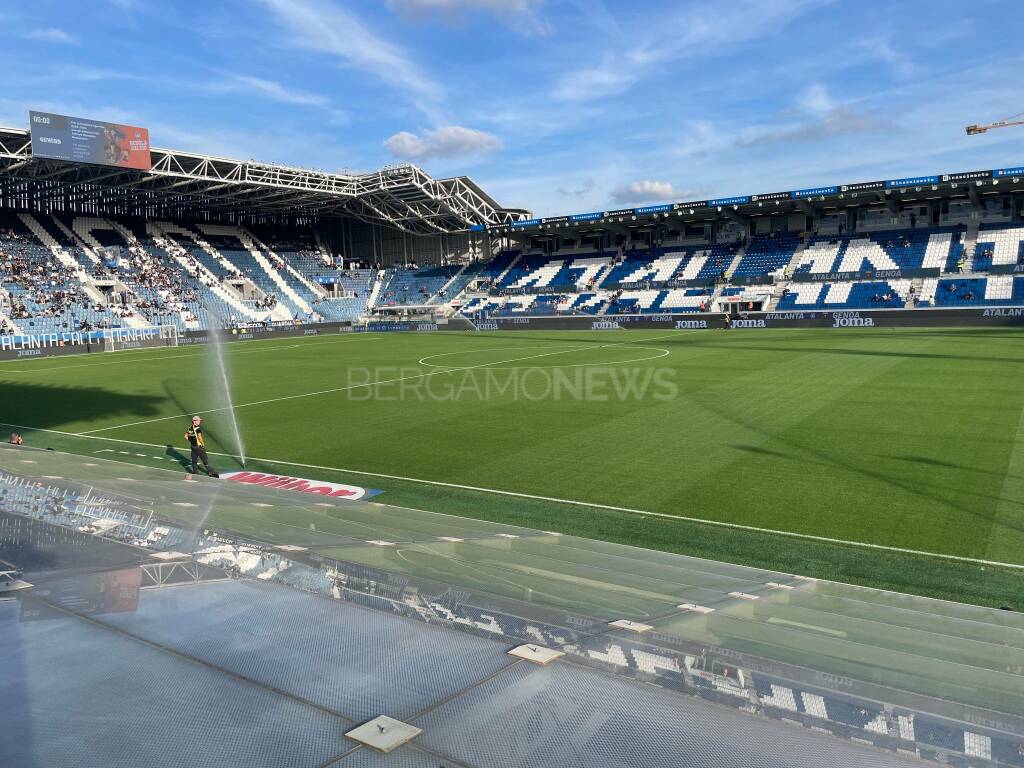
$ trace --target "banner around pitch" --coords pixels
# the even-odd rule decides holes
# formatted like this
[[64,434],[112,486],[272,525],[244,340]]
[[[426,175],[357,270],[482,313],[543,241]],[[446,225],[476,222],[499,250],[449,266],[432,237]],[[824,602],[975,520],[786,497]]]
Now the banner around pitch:
[[221,479],[244,484],[256,485],[277,490],[292,491],[325,497],[357,500],[370,498],[384,492],[378,489],[369,489],[351,485],[287,476],[245,471],[221,473]]

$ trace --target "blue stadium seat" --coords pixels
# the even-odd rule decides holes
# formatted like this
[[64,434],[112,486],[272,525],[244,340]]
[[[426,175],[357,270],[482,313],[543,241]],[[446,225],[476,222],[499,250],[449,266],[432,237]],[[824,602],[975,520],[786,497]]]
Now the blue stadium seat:
[[788,232],[769,235],[760,235],[755,237],[748,243],[739,265],[733,273],[734,277],[750,277],[770,274],[787,266],[794,254],[799,243],[799,234],[794,232]]

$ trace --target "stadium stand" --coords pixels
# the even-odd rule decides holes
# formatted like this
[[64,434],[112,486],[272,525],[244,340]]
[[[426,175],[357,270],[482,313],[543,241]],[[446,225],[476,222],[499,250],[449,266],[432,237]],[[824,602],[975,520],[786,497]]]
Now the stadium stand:
[[801,309],[849,309],[900,308],[905,306],[911,286],[911,280],[893,280],[889,281],[865,281],[855,282],[849,281],[829,283],[796,283],[794,287],[786,288],[777,306],[778,310]]
[[[23,213],[0,212],[0,283],[4,330],[13,333],[47,333],[151,325],[174,325],[183,330],[209,327],[216,322],[230,323],[299,320],[308,322],[354,320],[365,312],[373,270],[338,271],[327,268],[324,260],[301,239],[267,243],[240,227],[160,221],[120,221],[88,216],[61,218]],[[323,274],[334,274],[342,290],[334,296],[316,281]],[[444,282],[460,268],[452,266],[442,273]]]
[[[1024,262],[1024,228],[1011,223],[982,224],[973,234],[964,227],[925,227],[827,235],[787,232],[753,235],[748,241],[594,251],[571,249],[564,254],[503,250],[488,261],[384,270],[346,269],[321,250],[311,232],[267,227],[256,233],[240,226],[166,221],[117,220],[93,216],[50,216],[4,212],[0,220],[4,328],[11,332],[36,333],[173,323],[182,331],[218,323],[354,320],[372,310],[433,305],[467,314],[502,316],[574,314],[679,313],[719,309],[715,301],[739,296],[743,288],[729,284],[772,278],[780,287],[773,310],[1010,306],[1024,303],[1024,279],[1003,272]],[[898,276],[913,270],[938,270],[938,277],[907,278]]]
[[378,305],[395,306],[408,306],[429,304],[433,299],[437,299],[442,291],[462,269],[461,265],[389,270]]
[[[775,282],[774,298],[765,293],[763,310],[851,310],[943,307],[1010,306],[1024,304],[1024,282],[1008,273],[990,274],[992,268],[1005,270],[1024,263],[1024,227],[1001,223],[982,226],[973,231],[965,226],[899,227],[830,235],[788,231],[755,235],[746,240],[692,245],[618,248],[607,252],[529,253],[502,252],[492,263],[477,268],[477,273],[493,278],[489,297],[466,294],[458,309],[463,313],[505,316],[528,314],[651,314],[714,311],[725,307],[725,301],[745,295],[743,283]],[[534,299],[510,300],[516,294],[541,294]],[[548,293],[562,293],[560,301],[547,298]],[[970,262],[964,256],[968,249],[974,254]]]
[[997,306],[1020,305],[1024,300],[1024,278],[1007,275],[991,275],[987,277],[975,277],[959,279],[953,278],[940,279],[937,284],[934,296],[934,306],[958,307],[975,306]]
[[1024,228],[1018,224],[982,224],[977,235],[976,248],[973,258],[973,271],[983,271],[995,265],[1015,265],[1024,263],[1024,249],[1021,244],[1024,239]]
[[[172,324],[182,332],[226,325],[357,321],[374,315],[500,316],[659,314],[760,309],[774,311],[1005,307],[1024,305],[1024,246],[1020,206],[1008,199],[979,206],[952,204],[927,216],[877,207],[815,218],[795,216],[726,221],[678,231],[652,225],[619,234],[507,239],[488,258],[480,249],[409,251],[425,262],[416,267],[392,245],[390,261],[380,263],[381,241],[357,243],[349,232],[331,239],[311,220],[291,225],[0,210],[0,332],[34,334]],[[356,263],[351,253],[373,256]]]
[[601,285],[606,288],[631,286],[642,283],[663,284],[677,280],[713,282],[727,272],[740,247],[741,243],[723,243],[704,246],[691,246],[676,248],[631,249],[625,252],[620,262],[613,267]]
[[748,245],[739,264],[733,273],[735,277],[746,276],[768,275],[787,266],[792,259],[799,243],[799,234],[794,232],[784,232],[771,235],[754,237]]

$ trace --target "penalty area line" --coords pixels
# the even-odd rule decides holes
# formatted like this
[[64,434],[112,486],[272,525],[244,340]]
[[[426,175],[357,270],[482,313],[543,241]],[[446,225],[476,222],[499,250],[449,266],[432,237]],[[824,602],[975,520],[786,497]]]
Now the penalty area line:
[[[343,474],[382,478],[425,485],[463,490],[493,495],[574,506],[679,522],[686,522],[748,532],[781,536],[803,540],[909,555],[920,556],[965,563],[1024,571],[1024,564],[1004,562],[872,543],[847,540],[831,537],[780,530],[742,524],[612,505],[490,488],[368,471],[249,456],[246,461],[268,464],[319,470]],[[4,424],[9,427],[76,438],[80,438],[159,448],[167,446],[134,441],[12,424]],[[212,455],[234,458],[231,454],[210,451]]]

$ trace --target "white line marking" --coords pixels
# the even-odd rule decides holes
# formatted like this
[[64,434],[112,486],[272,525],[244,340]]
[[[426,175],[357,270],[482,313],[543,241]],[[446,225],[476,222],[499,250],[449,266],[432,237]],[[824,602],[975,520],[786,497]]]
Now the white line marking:
[[[771,529],[748,525],[604,504],[495,489],[374,472],[255,457],[248,457],[248,461],[321,470],[339,473],[381,478],[525,499],[624,513],[667,520],[696,523],[736,530],[783,536],[791,538],[898,553],[923,556],[958,562],[1001,567],[1024,571],[1024,564],[1004,562],[907,548],[841,539],[817,535]],[[10,423],[2,423],[6,426],[37,432],[57,434],[68,437],[91,439],[160,448],[167,446],[136,441],[60,431]],[[234,458],[231,454],[210,451],[212,455]],[[500,536],[515,537],[511,534],[496,534]],[[939,602],[955,602],[940,599]],[[812,582],[819,580],[808,577]],[[891,590],[877,590],[883,592]]]
[[[148,357],[141,357],[142,350],[125,350],[132,353],[131,357],[118,358],[101,362],[20,369],[7,368],[0,364],[0,373],[40,373],[61,370],[114,365],[127,363],[155,361],[205,356],[210,353],[206,351]],[[379,335],[369,335],[360,333],[356,336],[346,335],[339,339],[312,341],[281,346],[277,346],[238,351],[231,351],[231,355],[254,354],[262,354],[267,352],[311,346],[380,339]],[[251,340],[258,342],[278,341],[277,339]],[[80,353],[64,357],[78,357],[91,353]],[[41,361],[53,359],[50,356],[35,359]],[[196,349],[191,347],[178,347],[178,349]],[[307,337],[311,339],[318,339],[321,337]],[[22,363],[28,361],[16,361]]]
[[788,626],[822,633],[840,638],[845,638],[849,635],[844,631],[831,629],[815,625],[798,622],[778,617],[772,616],[767,619],[767,623],[777,625]]
[[[357,384],[239,404],[233,406],[233,410],[279,402],[340,392],[355,389],[424,378],[449,373],[479,369],[509,363],[551,356],[568,352],[619,346],[666,337],[663,333],[661,336],[644,339],[630,340],[613,344],[593,345],[566,350],[562,350],[468,366],[439,369],[408,376]],[[76,434],[82,436],[87,436],[109,431],[185,417],[188,413],[183,413],[84,431]],[[232,410],[231,406],[191,412],[192,415],[213,413]],[[699,332],[697,331],[680,331],[669,335],[674,336]]]
[[[634,348],[654,350],[662,353],[657,355],[632,359],[573,364],[557,364],[550,366],[532,366],[539,368],[561,368],[624,365],[630,363],[653,360],[668,356],[671,351],[663,348],[643,345],[633,345]],[[501,351],[507,351],[515,349],[546,348],[541,345],[532,346],[467,350],[430,355],[420,359],[418,364],[434,368],[443,368],[452,366],[436,365],[427,361],[435,358],[463,354],[477,354],[482,352]],[[567,354],[601,348],[609,345],[602,345],[598,347],[576,348],[562,350],[560,354]],[[484,368],[492,370],[517,370],[516,366],[503,367],[497,364],[487,364]],[[560,353],[551,352],[552,355]]]

